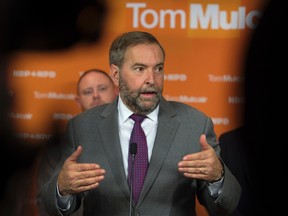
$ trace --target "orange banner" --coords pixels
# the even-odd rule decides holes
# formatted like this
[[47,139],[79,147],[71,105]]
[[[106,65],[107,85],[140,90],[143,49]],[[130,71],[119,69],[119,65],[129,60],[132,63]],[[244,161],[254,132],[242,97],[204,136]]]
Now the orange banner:
[[209,1],[197,1],[193,0],[181,1],[169,0],[163,1],[109,0],[109,13],[105,28],[104,34],[100,42],[95,44],[79,44],[66,50],[50,52],[20,52],[15,54],[9,68],[9,82],[10,94],[14,101],[10,116],[14,121],[19,138],[32,140],[37,144],[42,142],[51,136],[56,125],[59,130],[64,130],[67,120],[81,111],[74,101],[77,80],[83,71],[92,68],[100,68],[109,72],[108,52],[111,41],[119,34],[131,30],[139,30],[148,31],[154,34],[164,46],[167,56],[165,68],[165,78],[164,97],[169,100],[174,100],[184,102],[201,110],[212,117],[217,135],[228,130],[238,127],[243,123],[241,111],[244,101],[242,90],[242,86],[245,79],[242,74],[243,67],[245,60],[245,52],[249,41],[249,37],[254,31],[261,16],[262,1],[219,0]]

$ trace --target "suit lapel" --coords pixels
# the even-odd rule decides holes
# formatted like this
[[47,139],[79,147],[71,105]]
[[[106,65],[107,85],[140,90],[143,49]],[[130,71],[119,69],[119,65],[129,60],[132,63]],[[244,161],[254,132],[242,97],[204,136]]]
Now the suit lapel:
[[149,167],[143,187],[139,198],[138,205],[140,204],[148,192],[159,172],[168,153],[177,130],[179,126],[179,122],[173,118],[176,114],[171,106],[167,102],[164,98],[161,102],[160,107],[158,119],[158,123],[157,132],[153,149]]
[[99,125],[99,129],[103,142],[102,141],[103,148],[107,157],[108,162],[114,176],[114,178],[117,182],[119,187],[127,198],[129,201],[129,188],[127,183],[127,179],[124,171],[122,154],[119,137],[118,124],[117,99],[112,104],[108,105],[101,115],[103,119]]

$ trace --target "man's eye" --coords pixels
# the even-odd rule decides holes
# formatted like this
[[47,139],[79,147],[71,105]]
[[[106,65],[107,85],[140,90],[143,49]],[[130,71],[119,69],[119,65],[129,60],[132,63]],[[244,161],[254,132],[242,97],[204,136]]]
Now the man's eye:
[[145,70],[145,68],[143,67],[136,67],[135,70],[141,72]]
[[93,91],[89,90],[85,91],[83,91],[84,96],[85,95],[89,95],[93,93]]
[[162,66],[158,66],[160,67],[155,68],[155,72],[158,73],[162,73],[164,69],[164,67]]
[[107,90],[109,88],[105,87],[100,87],[102,88],[98,88],[99,93],[100,92],[103,92]]

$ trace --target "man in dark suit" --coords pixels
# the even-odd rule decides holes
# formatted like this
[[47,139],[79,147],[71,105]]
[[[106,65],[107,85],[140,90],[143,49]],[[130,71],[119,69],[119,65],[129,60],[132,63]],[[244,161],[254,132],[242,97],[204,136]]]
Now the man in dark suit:
[[253,169],[253,161],[255,160],[255,156],[252,150],[252,148],[247,141],[245,134],[245,130],[244,126],[242,126],[224,133],[219,136],[219,144],[221,148],[220,156],[224,162],[240,183],[242,191],[240,199],[237,207],[233,213],[229,214],[229,216],[248,216],[253,215],[258,212],[253,212],[256,207],[255,199],[256,193],[254,185],[255,176],[256,172]]
[[221,149],[221,157],[225,163],[241,184],[242,192],[238,207],[233,215],[253,216],[256,215],[266,216],[275,215],[281,215],[287,211],[287,200],[286,196],[288,192],[285,177],[287,166],[286,160],[287,156],[285,136],[288,128],[282,125],[287,121],[287,111],[288,109],[286,100],[287,94],[286,92],[287,80],[282,77],[281,73],[286,65],[286,61],[282,59],[279,48],[283,48],[287,38],[286,33],[283,29],[287,24],[285,1],[281,0],[279,1],[268,1],[264,9],[263,15],[248,45],[247,53],[244,68],[245,84],[244,88],[245,98],[244,114],[245,126],[222,135],[219,138]]
[[68,143],[62,154],[62,161],[59,165],[53,177],[43,188],[41,197],[47,209],[51,215],[69,215],[77,210],[83,201],[83,216],[96,215],[103,216],[112,215],[127,216],[130,210],[130,186],[127,182],[129,147],[129,140],[134,122],[129,116],[134,113],[147,116],[141,125],[145,133],[148,145],[148,152],[149,166],[138,202],[133,202],[132,215],[163,215],[188,216],[196,215],[195,204],[196,195],[201,204],[206,208],[208,213],[219,215],[225,215],[233,211],[237,206],[241,192],[241,187],[234,176],[219,157],[220,149],[216,137],[212,120],[202,112],[188,105],[173,101],[168,101],[162,96],[164,79],[165,50],[154,36],[147,32],[134,31],[122,34],[113,41],[109,51],[110,69],[111,76],[119,90],[119,96],[112,103],[95,107],[88,110],[69,120],[67,127],[67,133]]

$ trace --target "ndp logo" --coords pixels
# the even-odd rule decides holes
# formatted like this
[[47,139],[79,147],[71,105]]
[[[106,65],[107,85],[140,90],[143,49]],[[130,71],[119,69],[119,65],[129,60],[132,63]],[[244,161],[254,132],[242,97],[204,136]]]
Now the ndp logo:
[[44,71],[38,70],[40,71],[28,70],[14,70],[13,73],[13,77],[26,77],[43,78],[55,78],[56,76],[56,72],[54,71],[42,70]]
[[[217,35],[228,36],[224,32],[235,30],[255,29],[258,23],[262,13],[257,10],[248,11],[245,6],[239,6],[237,2],[233,4],[224,3],[220,4],[195,4],[191,3],[190,5],[182,4],[188,6],[182,9],[178,8],[160,9],[154,9],[145,3],[127,3],[125,7],[132,10],[132,28],[158,29],[174,29],[187,30],[189,37],[198,36],[204,36],[213,33],[215,37]],[[175,7],[173,3],[171,5]]]

